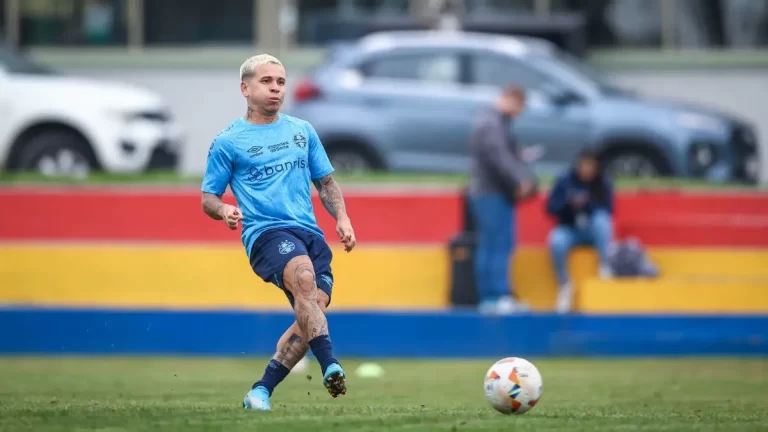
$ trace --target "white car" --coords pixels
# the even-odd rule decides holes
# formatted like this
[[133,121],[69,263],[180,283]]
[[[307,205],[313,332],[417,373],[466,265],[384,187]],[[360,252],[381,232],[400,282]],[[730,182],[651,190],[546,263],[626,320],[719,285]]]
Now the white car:
[[0,171],[33,171],[48,175],[84,177],[94,170],[110,173],[134,173],[155,169],[176,169],[182,142],[182,132],[172,118],[168,106],[159,96],[146,90],[118,83],[102,82],[59,74],[42,67],[7,49],[0,47]]

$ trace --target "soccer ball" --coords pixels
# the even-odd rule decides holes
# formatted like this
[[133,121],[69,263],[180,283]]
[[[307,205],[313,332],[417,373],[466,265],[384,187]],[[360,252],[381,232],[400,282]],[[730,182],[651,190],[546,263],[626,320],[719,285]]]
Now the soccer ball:
[[542,395],[542,378],[536,367],[525,359],[513,357],[501,359],[491,366],[484,378],[484,389],[486,398],[493,408],[504,414],[524,414],[536,405]]

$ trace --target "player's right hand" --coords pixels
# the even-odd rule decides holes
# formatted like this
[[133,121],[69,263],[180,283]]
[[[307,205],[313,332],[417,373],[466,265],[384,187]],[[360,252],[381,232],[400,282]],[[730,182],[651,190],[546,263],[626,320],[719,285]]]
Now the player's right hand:
[[223,204],[219,210],[219,214],[227,225],[231,230],[236,230],[240,221],[242,221],[242,214],[241,210],[237,207],[232,205],[227,204]]
[[530,198],[535,194],[536,190],[535,183],[528,181],[521,181],[516,192],[517,198],[520,200],[524,200]]

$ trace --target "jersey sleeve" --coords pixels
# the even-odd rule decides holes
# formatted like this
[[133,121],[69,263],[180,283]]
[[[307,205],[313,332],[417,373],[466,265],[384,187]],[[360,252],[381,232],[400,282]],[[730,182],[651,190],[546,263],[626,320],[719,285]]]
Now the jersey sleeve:
[[207,161],[202,183],[202,192],[214,194],[218,196],[223,195],[232,178],[233,168],[233,156],[231,152],[231,148],[227,140],[217,137],[212,143],[208,153]]
[[309,150],[308,151],[309,165],[311,180],[316,180],[326,176],[334,172],[334,168],[332,166],[325,150],[316,132],[311,124],[307,123],[308,141]]

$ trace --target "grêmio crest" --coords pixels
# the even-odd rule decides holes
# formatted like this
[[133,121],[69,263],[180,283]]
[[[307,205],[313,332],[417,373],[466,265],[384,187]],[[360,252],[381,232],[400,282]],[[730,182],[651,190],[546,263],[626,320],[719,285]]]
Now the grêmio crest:
[[306,138],[303,134],[299,133],[293,135],[293,140],[296,146],[302,149],[306,147],[307,142]]

